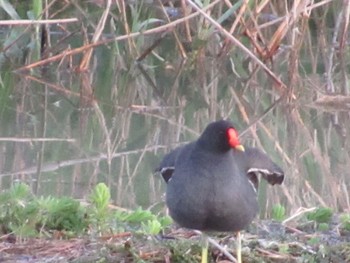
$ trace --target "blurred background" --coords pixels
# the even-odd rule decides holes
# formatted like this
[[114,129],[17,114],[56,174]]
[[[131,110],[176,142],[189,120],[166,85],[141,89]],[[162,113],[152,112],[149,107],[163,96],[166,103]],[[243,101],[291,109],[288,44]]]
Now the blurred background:
[[153,172],[164,154],[180,144],[196,139],[209,122],[223,118],[232,120],[240,133],[243,143],[262,149],[285,170],[286,177],[283,185],[272,187],[262,183],[259,192],[262,217],[268,217],[274,204],[282,204],[290,214],[302,207],[327,206],[337,211],[349,211],[350,160],[350,89],[349,85],[350,67],[349,27],[350,5],[349,1],[279,1],[275,0],[259,1],[206,0],[188,1],[143,0],[135,1],[78,1],[0,1],[0,8],[0,124],[0,189],[7,189],[16,181],[26,182],[37,195],[72,196],[82,200],[98,182],[104,182],[111,188],[113,204],[133,209],[139,206],[146,208],[162,202],[165,188],[163,180]]

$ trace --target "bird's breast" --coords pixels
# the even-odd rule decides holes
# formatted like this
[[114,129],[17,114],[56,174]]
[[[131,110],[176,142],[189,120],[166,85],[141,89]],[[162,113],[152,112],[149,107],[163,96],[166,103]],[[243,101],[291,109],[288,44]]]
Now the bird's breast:
[[172,180],[169,181],[167,189],[167,204],[171,215],[177,223],[185,227],[203,230],[228,231],[235,231],[242,228],[252,220],[256,213],[257,203],[255,193],[250,186],[246,177],[242,174],[238,167],[230,156],[225,156],[220,158],[204,156],[196,156],[195,158],[191,158],[178,169],[176,165]]

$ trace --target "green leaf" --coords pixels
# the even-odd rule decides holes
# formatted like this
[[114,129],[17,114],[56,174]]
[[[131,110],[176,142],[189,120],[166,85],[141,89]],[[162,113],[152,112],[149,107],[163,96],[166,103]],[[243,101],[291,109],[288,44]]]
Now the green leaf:
[[58,230],[73,231],[71,230],[79,231],[83,230],[87,225],[84,220],[84,211],[79,202],[71,198],[67,197],[58,198],[50,197],[40,197],[37,201],[40,213],[40,225],[48,229],[52,230],[53,229]]
[[321,231],[325,231],[329,230],[329,224],[327,223],[320,223],[318,226],[318,230]]
[[10,198],[13,199],[25,199],[30,195],[30,191],[29,186],[23,183],[16,183],[11,187],[9,192],[10,194]]
[[340,216],[341,228],[346,229],[344,230],[350,231],[350,214],[341,214]]
[[239,7],[240,8],[242,4],[242,2],[244,1],[240,0],[238,1],[223,14],[218,18],[217,22],[221,24],[223,22],[234,15],[234,11],[235,13]]
[[329,223],[332,217],[332,215],[333,213],[331,208],[319,208],[315,211],[311,212],[307,214],[307,219],[313,221],[314,221],[317,223]]
[[22,19],[20,17],[12,5],[6,0],[0,0],[0,7],[2,7],[7,14],[14,20],[18,20]]
[[153,215],[151,211],[147,210],[143,210],[142,208],[137,208],[136,210],[132,212],[128,212],[126,215],[125,213],[123,218],[119,218],[123,221],[131,223],[138,223],[145,222],[145,221],[153,219],[155,216],[156,215]]
[[158,219],[162,227],[163,228],[164,228],[171,225],[173,222],[172,218],[169,216],[166,216],[162,217]]
[[100,210],[104,210],[107,209],[111,197],[109,189],[104,183],[100,183],[98,184],[97,184],[90,196],[90,198],[91,202],[95,205],[96,209]]
[[42,0],[33,0],[33,10],[35,19],[39,19],[42,14],[43,10],[42,7],[43,5]]
[[142,222],[142,229],[144,233],[152,235],[157,235],[162,229],[161,223],[156,219],[152,219],[154,220],[148,220],[146,223]]
[[285,216],[285,207],[279,204],[277,204],[273,206],[272,211],[272,218],[277,221],[279,221],[279,222],[284,220]]

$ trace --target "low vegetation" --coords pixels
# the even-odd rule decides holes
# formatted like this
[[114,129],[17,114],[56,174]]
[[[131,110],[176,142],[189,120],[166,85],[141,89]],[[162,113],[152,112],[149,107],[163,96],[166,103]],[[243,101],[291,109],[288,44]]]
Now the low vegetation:
[[[350,262],[349,166],[350,160],[349,139],[350,135],[349,44],[350,1],[328,0],[253,1],[231,0],[105,0],[74,1],[40,0],[25,1],[1,0],[0,5],[0,122],[0,262],[198,262],[200,255],[199,235],[193,231],[176,228],[169,217],[155,208],[144,209],[158,202],[164,191],[164,183],[151,176],[159,157],[179,143],[196,137],[206,123],[218,118],[229,118],[237,125],[245,143],[265,150],[286,171],[286,180],[282,187],[271,190],[262,184],[259,191],[260,217],[245,232],[243,240],[243,262]],[[210,235],[235,255],[233,233],[217,235]],[[222,262],[226,259],[221,250],[211,244],[211,261]],[[108,182],[109,188],[96,182]]]
[[[113,206],[110,202],[110,191],[106,185],[102,183],[96,185],[85,202],[66,197],[38,197],[32,194],[28,186],[19,182],[0,194],[0,248],[2,260],[12,260],[39,257],[42,262],[58,262],[60,258],[74,262],[113,262],[125,260],[133,262],[168,262],[195,262],[199,260],[200,254],[199,235],[193,231],[175,228],[170,217],[140,208],[133,210],[127,210]],[[349,260],[350,214],[335,215],[330,208],[316,208],[312,211],[299,214],[295,220],[289,220],[284,213],[285,209],[280,205],[275,205],[272,212],[275,220],[256,221],[245,233],[243,254],[247,262],[262,262],[258,260],[264,258],[266,262],[277,262],[281,260],[293,261],[301,258],[305,262],[320,262],[321,258],[329,260],[334,259]],[[233,254],[234,240],[230,234],[211,235],[222,245],[226,245]],[[211,253],[213,260],[219,261],[225,258],[219,248],[212,246]]]

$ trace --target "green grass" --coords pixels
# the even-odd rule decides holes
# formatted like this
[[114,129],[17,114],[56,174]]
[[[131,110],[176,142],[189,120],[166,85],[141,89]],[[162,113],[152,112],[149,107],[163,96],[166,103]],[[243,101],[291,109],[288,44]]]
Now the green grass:
[[13,233],[20,239],[31,237],[37,237],[41,236],[48,237],[52,235],[53,231],[61,231],[68,237],[91,233],[99,235],[129,231],[143,235],[154,235],[158,234],[171,224],[172,220],[166,216],[157,216],[150,211],[139,208],[133,211],[115,211],[109,208],[110,202],[110,193],[105,184],[99,183],[93,190],[89,197],[90,202],[86,207],[76,200],[69,197],[38,197],[32,194],[28,186],[24,184],[14,184],[8,191],[3,191],[0,195],[0,224],[3,234]]

